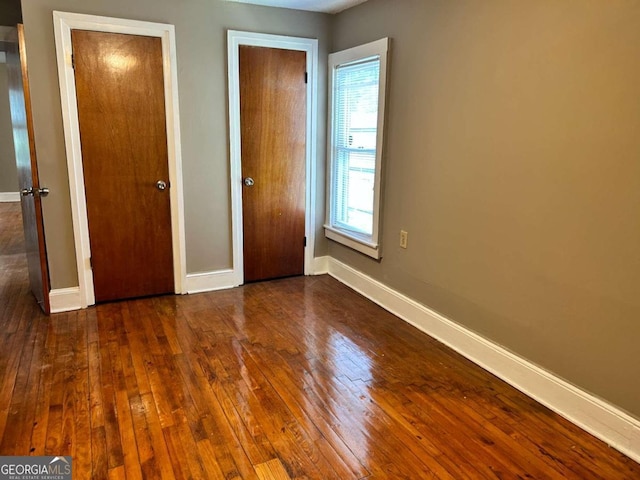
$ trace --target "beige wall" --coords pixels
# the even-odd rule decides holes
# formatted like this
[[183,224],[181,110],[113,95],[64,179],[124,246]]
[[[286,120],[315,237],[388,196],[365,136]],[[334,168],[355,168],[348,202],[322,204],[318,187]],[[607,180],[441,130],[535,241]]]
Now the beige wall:
[[[176,34],[184,183],[187,273],[214,271],[231,267],[230,203],[226,68],[226,30],[231,29],[315,38],[319,39],[321,65],[320,106],[326,102],[325,62],[330,34],[330,15],[260,7],[209,0],[25,0],[22,5],[33,101],[33,109],[39,169],[42,183],[50,188],[51,193],[43,203],[45,225],[52,289],[76,286],[77,281],[67,173],[54,42],[52,10],[117,17],[172,24],[176,26]],[[318,150],[318,190],[323,193],[324,175],[324,136],[321,135]],[[325,253],[327,247],[322,235],[318,233],[318,253]],[[325,125],[325,108],[321,108],[317,125]],[[318,222],[323,220],[323,200],[319,204]]]
[[[640,3],[621,1],[576,2],[495,0],[483,1],[374,0],[339,15],[333,27],[335,51],[386,36],[392,37],[383,227],[384,257],[380,264],[331,242],[330,254],[583,388],[640,417],[640,135]],[[409,231],[409,248],[403,251],[398,246],[400,228]]]
[[13,146],[13,135],[9,103],[9,95],[6,63],[0,63],[0,192],[18,192],[18,182],[16,162]]

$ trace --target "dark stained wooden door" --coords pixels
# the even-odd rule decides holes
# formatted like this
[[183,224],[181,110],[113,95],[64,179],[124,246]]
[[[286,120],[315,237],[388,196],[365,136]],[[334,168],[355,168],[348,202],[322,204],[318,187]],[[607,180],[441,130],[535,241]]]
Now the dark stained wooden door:
[[10,96],[10,105],[19,182],[20,189],[26,193],[21,196],[21,203],[29,277],[31,289],[38,303],[46,314],[50,312],[49,295],[50,288],[42,213],[42,204],[37,166],[33,123],[26,51],[23,26],[19,24],[14,36],[7,44],[7,67]]
[[306,119],[306,52],[247,46],[241,46],[239,53],[242,176],[244,181],[243,190],[244,278],[246,282],[304,274]]
[[[165,110],[162,46],[160,38],[90,31],[72,30],[72,38],[80,133],[95,295],[97,302],[174,292],[174,284],[167,142]],[[158,189],[158,182],[165,182],[166,189]]]

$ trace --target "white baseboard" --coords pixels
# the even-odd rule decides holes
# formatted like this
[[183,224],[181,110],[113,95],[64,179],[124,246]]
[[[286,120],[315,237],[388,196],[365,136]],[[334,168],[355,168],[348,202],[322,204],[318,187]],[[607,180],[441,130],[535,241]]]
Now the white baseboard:
[[[212,272],[189,274],[186,280],[187,293],[191,294],[230,288],[238,286],[235,282],[235,277],[232,270],[221,270]],[[58,313],[80,309],[82,306],[79,287],[50,290],[50,301],[51,313]]]
[[0,192],[0,203],[19,202],[20,202],[20,193],[18,192]]
[[187,275],[186,284],[187,293],[191,294],[200,293],[231,288],[238,286],[236,275],[233,270],[229,269],[228,270],[224,270],[209,272],[190,274]]
[[[188,294],[202,293],[207,292],[237,287],[239,284],[237,272],[231,269],[226,270],[189,274],[187,275],[186,284]],[[312,270],[308,275],[319,275],[328,273],[329,256],[314,258]]]
[[318,275],[327,274],[329,271],[329,259],[328,255],[323,257],[315,257],[313,262],[312,271],[309,275]]
[[55,289],[50,291],[49,297],[51,313],[58,313],[76,310],[83,308],[80,296],[80,287],[69,287],[71,288]]
[[511,385],[636,461],[640,463],[640,421],[634,418],[612,405],[570,384],[562,379],[444,317],[430,309],[356,270],[330,257],[328,264],[330,275],[412,325],[438,340]]

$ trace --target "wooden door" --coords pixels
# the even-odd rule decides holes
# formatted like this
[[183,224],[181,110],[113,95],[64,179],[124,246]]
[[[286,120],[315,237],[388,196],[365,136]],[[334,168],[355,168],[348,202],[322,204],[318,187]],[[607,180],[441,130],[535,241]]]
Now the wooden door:
[[72,30],[72,41],[79,125],[95,296],[97,302],[174,292],[174,282],[167,140],[165,110],[162,46],[161,38],[90,31]]
[[37,166],[27,60],[23,26],[19,24],[14,36],[7,44],[7,68],[14,142],[20,189],[25,193],[21,197],[21,203],[29,277],[31,289],[38,303],[46,314],[50,312],[49,295],[50,287],[42,212],[42,204]]
[[243,189],[244,278],[246,282],[304,274],[305,223],[306,102],[306,52],[247,46],[241,46],[239,53],[241,150]]

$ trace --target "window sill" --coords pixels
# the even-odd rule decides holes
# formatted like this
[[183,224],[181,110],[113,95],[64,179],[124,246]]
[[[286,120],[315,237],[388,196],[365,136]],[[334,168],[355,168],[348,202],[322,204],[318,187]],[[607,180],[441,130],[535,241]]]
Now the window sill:
[[359,236],[355,233],[325,225],[325,236],[329,239],[335,241],[359,252],[369,256],[377,260],[381,258],[379,244],[372,242],[365,238]]

